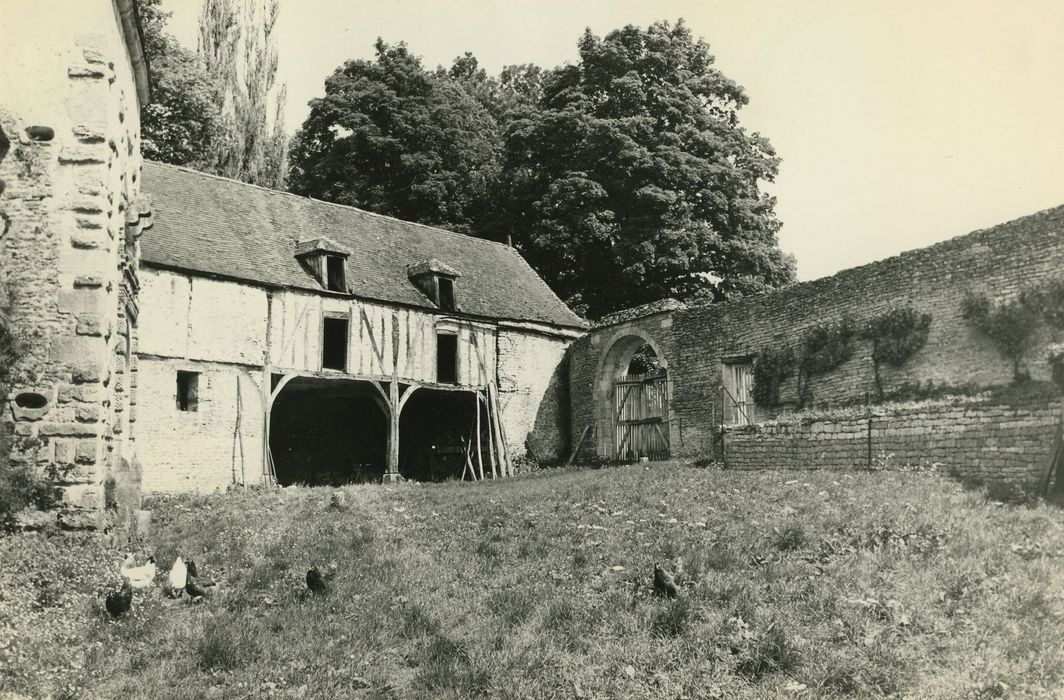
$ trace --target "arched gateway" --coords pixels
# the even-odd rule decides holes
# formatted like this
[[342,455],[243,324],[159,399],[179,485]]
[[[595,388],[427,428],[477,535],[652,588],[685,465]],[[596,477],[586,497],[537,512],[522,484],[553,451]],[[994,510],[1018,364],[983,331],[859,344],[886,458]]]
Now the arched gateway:
[[598,455],[616,460],[633,461],[641,457],[657,460],[670,457],[670,398],[667,360],[656,340],[637,327],[620,330],[610,338],[598,367],[596,395],[598,434]]

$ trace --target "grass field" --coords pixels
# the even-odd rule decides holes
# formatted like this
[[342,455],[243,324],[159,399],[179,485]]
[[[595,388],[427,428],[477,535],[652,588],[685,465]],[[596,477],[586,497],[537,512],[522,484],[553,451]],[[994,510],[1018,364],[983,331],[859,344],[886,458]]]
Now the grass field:
[[[83,538],[21,535],[0,539],[0,689],[38,697],[440,697],[681,698],[880,696],[953,698],[1060,697],[1064,685],[1064,513],[1057,508],[1001,505],[935,476],[911,473],[729,472],[667,463],[603,469],[544,472],[498,483],[348,487],[342,490],[294,488],[155,500],[152,538],[137,551],[156,554],[164,570],[179,552],[222,583],[214,598],[199,606],[164,598],[160,586],[137,595],[132,615],[114,622],[101,613],[96,589],[115,580],[121,555]],[[673,602],[650,595],[655,560],[680,573],[681,596]],[[330,594],[306,598],[303,574],[314,562],[338,566]]]

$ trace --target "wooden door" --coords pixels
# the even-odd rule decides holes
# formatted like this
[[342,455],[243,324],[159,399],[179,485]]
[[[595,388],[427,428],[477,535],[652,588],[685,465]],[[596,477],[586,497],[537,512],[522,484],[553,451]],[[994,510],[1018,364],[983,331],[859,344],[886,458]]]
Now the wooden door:
[[669,432],[669,404],[667,375],[659,373],[648,375],[629,375],[617,379],[614,384],[614,459],[626,461],[644,457],[654,460],[667,459],[670,455]]

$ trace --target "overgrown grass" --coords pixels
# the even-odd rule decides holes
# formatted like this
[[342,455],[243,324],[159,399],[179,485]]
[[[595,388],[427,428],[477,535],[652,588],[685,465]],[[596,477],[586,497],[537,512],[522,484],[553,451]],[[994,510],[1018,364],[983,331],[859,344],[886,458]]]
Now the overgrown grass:
[[[681,697],[1058,697],[1064,688],[1064,514],[1056,508],[1004,506],[939,477],[909,473],[722,472],[668,463],[589,471],[542,472],[498,483],[344,487],[342,500],[331,489],[289,489],[155,500],[152,540],[141,545],[166,567],[178,553],[221,582],[216,596],[200,605],[168,600],[158,588],[137,594],[132,615],[114,622],[101,611],[96,590],[115,579],[120,555],[90,540],[22,535],[0,539],[0,692],[84,697]],[[305,596],[303,578],[309,565],[334,563],[338,569],[327,597]],[[676,575],[682,592],[676,601],[651,595],[652,566],[657,560]]]

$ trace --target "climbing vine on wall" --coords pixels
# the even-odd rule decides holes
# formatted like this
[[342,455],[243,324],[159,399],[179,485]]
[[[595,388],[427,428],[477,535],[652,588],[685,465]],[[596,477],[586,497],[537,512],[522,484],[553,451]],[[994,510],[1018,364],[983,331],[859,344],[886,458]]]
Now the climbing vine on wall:
[[848,318],[816,325],[809,329],[803,337],[798,363],[798,402],[801,407],[807,405],[813,399],[810,381],[813,376],[827,373],[850,359],[853,354],[853,341],[856,335],[852,322]]
[[752,396],[756,405],[760,407],[771,407],[778,406],[780,402],[779,392],[781,383],[793,373],[795,363],[793,352],[789,347],[766,347],[759,352],[754,362]]
[[1021,383],[1030,377],[1022,368],[1023,361],[1032,346],[1038,319],[1042,314],[1033,300],[1035,292],[1028,292],[1017,299],[993,302],[984,294],[970,293],[964,297],[961,305],[963,318],[979,331],[990,339],[1000,354],[1012,363],[1014,383]]
[[1064,330],[1064,280],[1058,279],[1024,290],[1020,296],[1020,302],[1042,318],[1053,333],[1055,340],[1058,333]]
[[896,368],[902,366],[912,355],[926,344],[932,318],[930,314],[920,313],[909,307],[891,309],[865,322],[861,336],[872,343],[873,374],[879,400],[884,400],[884,392],[879,369],[883,363]]

